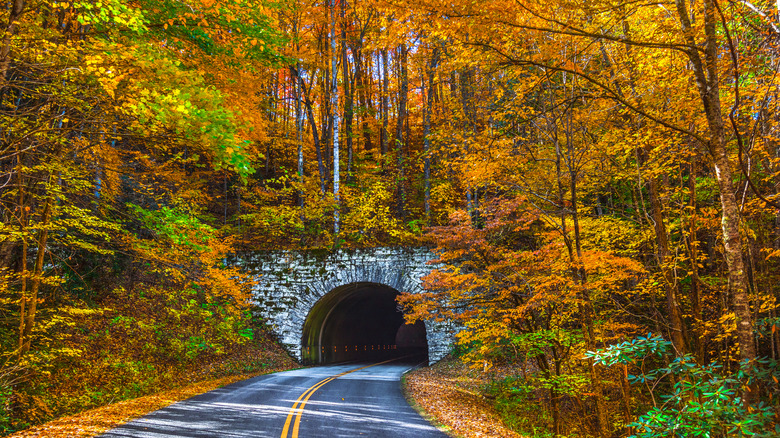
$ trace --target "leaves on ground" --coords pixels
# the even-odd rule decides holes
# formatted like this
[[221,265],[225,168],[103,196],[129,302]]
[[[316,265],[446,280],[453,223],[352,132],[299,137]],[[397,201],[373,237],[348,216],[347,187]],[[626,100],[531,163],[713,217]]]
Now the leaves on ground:
[[454,434],[465,438],[502,437],[506,438],[521,437],[503,424],[498,414],[489,401],[481,395],[480,390],[488,381],[480,376],[456,359],[446,359],[430,367],[418,369],[406,375],[404,389],[408,397],[436,422],[451,430]]

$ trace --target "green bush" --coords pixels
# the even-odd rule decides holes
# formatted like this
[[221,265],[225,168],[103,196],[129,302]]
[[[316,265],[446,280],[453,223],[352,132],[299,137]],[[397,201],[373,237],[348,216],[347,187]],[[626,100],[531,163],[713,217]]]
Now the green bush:
[[540,409],[540,400],[538,396],[538,388],[532,383],[519,376],[514,376],[491,382],[485,392],[487,396],[494,399],[494,406],[507,426],[514,430],[536,437],[553,436],[549,431],[549,425],[552,420],[549,409]]
[[[628,376],[629,382],[636,384],[654,383],[670,377],[673,384],[659,387],[669,388],[667,393],[650,394],[656,405],[631,424],[636,438],[699,437],[780,437],[780,425],[772,425],[775,409],[763,400],[748,406],[744,403],[741,394],[751,386],[759,386],[777,391],[777,379],[780,375],[780,368],[777,361],[766,359],[758,359],[751,363],[743,362],[735,373],[725,373],[721,364],[698,365],[691,356],[679,356],[667,365]],[[607,367],[617,364],[637,365],[650,355],[663,356],[671,350],[671,343],[658,336],[649,335],[586,354]]]

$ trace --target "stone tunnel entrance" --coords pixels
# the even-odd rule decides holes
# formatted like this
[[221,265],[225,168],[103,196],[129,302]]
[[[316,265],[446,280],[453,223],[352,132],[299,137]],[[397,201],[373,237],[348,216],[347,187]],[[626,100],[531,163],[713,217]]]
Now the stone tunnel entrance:
[[377,283],[357,282],[337,287],[318,300],[310,310],[304,323],[301,344],[301,356],[304,363],[314,363],[321,364],[348,361],[374,361],[400,357],[419,362],[428,361],[428,345],[425,324],[420,321],[412,325],[406,324],[396,302],[399,292],[391,287]]

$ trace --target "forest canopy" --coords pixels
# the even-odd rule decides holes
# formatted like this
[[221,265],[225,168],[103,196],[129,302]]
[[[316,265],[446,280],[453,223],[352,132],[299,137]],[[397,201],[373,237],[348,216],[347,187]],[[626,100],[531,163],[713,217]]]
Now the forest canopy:
[[[425,279],[426,293],[401,297],[408,319],[448,319],[461,324],[454,355],[485,373],[508,367],[514,371],[491,387],[496,404],[518,431],[577,436],[775,436],[778,432],[780,222],[779,15],[775,3],[713,0],[640,3],[620,0],[552,1],[246,1],[6,0],[0,16],[0,434],[113,400],[148,393],[167,383],[154,381],[126,391],[128,384],[150,368],[176,372],[231,357],[266,334],[250,302],[251,278],[226,262],[228,255],[247,250],[429,245],[438,255],[439,268]],[[75,376],[67,388],[46,380],[65,371]],[[101,382],[92,366],[119,377]],[[152,339],[146,349],[133,344],[138,337]]]

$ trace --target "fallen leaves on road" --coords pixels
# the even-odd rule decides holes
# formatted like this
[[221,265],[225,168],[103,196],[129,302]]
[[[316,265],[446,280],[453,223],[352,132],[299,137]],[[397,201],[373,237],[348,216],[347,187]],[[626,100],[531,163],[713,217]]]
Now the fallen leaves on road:
[[505,438],[520,438],[521,436],[506,427],[489,401],[481,396],[479,389],[486,381],[459,361],[450,359],[446,359],[432,366],[416,370],[406,375],[404,389],[407,397],[427,414],[431,420],[446,427],[454,436],[468,438],[498,437]]
[[30,429],[13,434],[8,438],[70,438],[93,437],[126,422],[179,401],[204,393],[231,383],[259,375],[283,370],[288,368],[267,369],[260,373],[254,373],[230,376],[199,382],[182,388],[166,391],[156,394],[120,402],[93,409],[74,415],[60,418]]

